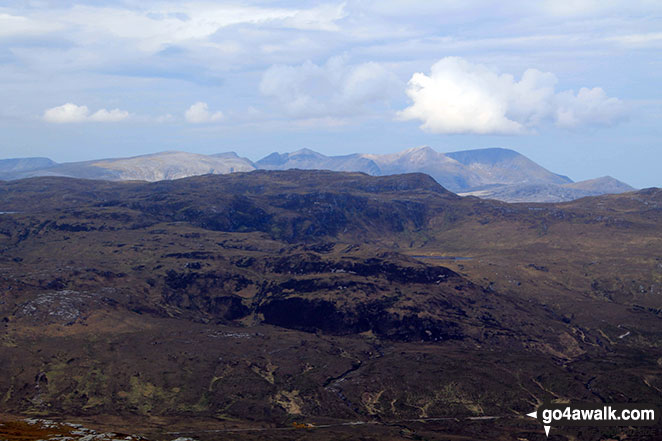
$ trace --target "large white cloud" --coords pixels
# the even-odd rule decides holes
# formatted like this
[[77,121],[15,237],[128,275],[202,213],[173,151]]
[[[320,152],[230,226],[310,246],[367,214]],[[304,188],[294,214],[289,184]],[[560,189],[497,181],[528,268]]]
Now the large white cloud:
[[374,62],[367,62],[353,65],[347,64],[345,57],[337,56],[329,59],[323,66],[307,61],[300,65],[273,65],[262,76],[260,87],[261,94],[272,98],[279,103],[289,116],[304,118],[313,118],[347,116],[359,113],[369,104],[387,100],[400,86],[400,81],[382,65]]
[[583,88],[576,94],[570,90],[557,93],[554,89],[558,79],[552,74],[533,69],[526,70],[518,82],[511,74],[500,74],[483,65],[473,63],[458,57],[448,57],[440,60],[432,66],[430,74],[416,73],[410,79],[406,91],[413,104],[397,114],[402,120],[422,120],[421,129],[434,133],[516,134],[529,132],[546,121],[550,121],[561,127],[572,128],[589,125],[609,126],[619,122],[625,115],[624,103],[615,98],[609,98],[601,88],[588,89]]
[[204,102],[196,102],[187,109],[185,113],[185,117],[186,121],[196,124],[209,123],[213,122],[217,122],[223,119],[224,115],[221,111],[210,112],[208,108],[208,104]]
[[70,123],[93,122],[118,122],[129,118],[129,112],[118,109],[106,110],[108,109],[100,109],[92,114],[86,105],[79,106],[72,103],[66,103],[66,104],[48,109],[44,112],[43,119],[48,122],[57,123]]

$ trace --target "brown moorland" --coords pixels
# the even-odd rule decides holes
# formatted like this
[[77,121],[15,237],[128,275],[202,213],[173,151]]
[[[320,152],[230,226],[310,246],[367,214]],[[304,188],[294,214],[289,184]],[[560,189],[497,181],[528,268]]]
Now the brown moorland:
[[[422,174],[373,177],[362,174],[315,171],[257,171],[151,183],[90,181],[64,178],[38,178],[0,183],[0,373],[0,411],[17,415],[36,415],[108,426],[115,431],[166,440],[188,435],[200,439],[544,439],[539,423],[524,416],[544,400],[659,403],[661,398],[662,190],[653,189],[582,199],[564,204],[513,204],[455,196]],[[552,440],[660,439],[660,428],[552,428]]]

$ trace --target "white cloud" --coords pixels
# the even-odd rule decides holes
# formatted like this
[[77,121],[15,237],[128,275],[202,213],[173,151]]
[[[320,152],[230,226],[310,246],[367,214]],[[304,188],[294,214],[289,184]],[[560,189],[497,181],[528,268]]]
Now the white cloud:
[[639,47],[658,47],[662,45],[662,32],[652,32],[650,33],[643,33],[622,35],[608,38],[606,39],[626,46]]
[[44,16],[42,20],[50,19],[73,30],[94,35],[104,34],[131,41],[141,50],[149,52],[157,51],[168,45],[207,39],[223,28],[244,24],[257,26],[262,25],[274,25],[287,29],[307,31],[337,31],[338,27],[335,22],[345,17],[344,4],[322,4],[318,6],[307,8],[292,7],[286,8],[233,4],[223,4],[219,2],[188,2],[145,2],[145,6],[139,9],[124,8],[120,6],[96,6],[76,5],[65,12],[52,16]]
[[543,11],[555,15],[567,16],[587,14],[588,13],[595,13],[602,10],[615,8],[614,7],[620,2],[612,0],[545,0],[539,3]]
[[169,123],[175,121],[175,117],[171,114],[167,113],[169,114],[160,115],[154,118],[153,119],[154,122],[159,123]]
[[557,78],[552,74],[533,69],[526,70],[518,82],[511,74],[500,74],[483,65],[471,63],[459,57],[448,57],[440,60],[432,66],[430,74],[416,73],[410,79],[406,92],[413,104],[397,114],[402,120],[421,120],[421,129],[434,133],[519,134],[529,132],[546,121],[551,121],[560,127],[571,128],[587,125],[613,125],[624,117],[624,106],[620,100],[607,97],[601,88],[588,89],[582,88],[577,95],[573,91],[555,92]]
[[321,66],[309,61],[297,66],[283,65],[273,65],[263,74],[259,89],[263,95],[270,97],[280,104],[287,114],[294,117],[313,118],[332,116],[346,116],[359,113],[369,104],[387,100],[400,86],[400,81],[381,64],[369,62],[348,66],[344,57],[333,57]]
[[49,122],[60,123],[66,123],[81,122],[85,121],[89,114],[89,109],[85,106],[80,106],[70,103],[66,103],[66,104],[56,107],[48,109],[44,112],[43,119]]
[[39,35],[61,29],[63,27],[56,23],[50,22],[37,21],[30,18],[18,15],[13,15],[5,13],[0,13],[0,37],[13,36]]
[[555,100],[555,118],[557,126],[568,128],[575,128],[588,125],[603,126],[610,126],[621,120],[625,117],[625,110],[622,101],[616,98],[612,98],[608,97],[602,88],[597,87],[592,89],[585,88],[581,88],[577,94],[571,91],[562,92],[556,95]]
[[185,113],[185,119],[190,123],[198,124],[205,123],[217,122],[223,119],[223,114],[221,111],[213,112],[213,113],[209,111],[207,103],[203,102],[197,102],[188,108]]
[[123,111],[119,109],[114,109],[109,111],[105,109],[100,109],[89,117],[89,121],[102,122],[117,122],[126,119],[129,115],[128,111]]
[[66,103],[66,104],[48,109],[44,112],[43,119],[48,122],[57,123],[103,122],[119,122],[129,117],[129,112],[118,109],[107,110],[102,108],[91,115],[88,107],[84,105],[80,106],[72,103]]
[[622,16],[634,12],[638,14],[645,13],[656,12],[660,12],[660,2],[656,0],[544,0],[537,2],[533,2],[535,7],[540,8],[541,12],[555,16],[565,17],[574,16],[589,16],[594,17],[602,15],[613,14]]
[[338,4],[321,4],[313,8],[309,9],[298,10],[292,11],[290,15],[282,20],[282,26],[301,30],[326,31],[339,31],[340,29],[336,22],[348,15],[345,11],[346,3],[340,3]]

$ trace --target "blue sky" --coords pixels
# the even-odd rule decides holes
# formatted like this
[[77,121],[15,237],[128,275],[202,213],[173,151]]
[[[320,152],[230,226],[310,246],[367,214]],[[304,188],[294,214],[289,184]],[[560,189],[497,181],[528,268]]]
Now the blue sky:
[[43,1],[0,2],[0,157],[47,156],[59,162],[136,155],[174,149],[207,154],[232,150],[255,161],[273,151],[290,151],[306,147],[328,154],[393,152],[425,144],[442,152],[472,148],[511,147],[552,170],[578,180],[610,175],[637,187],[662,186],[662,54],[662,2],[655,0],[555,0],[494,2],[481,0],[397,1],[392,0],[195,2],[141,1]]

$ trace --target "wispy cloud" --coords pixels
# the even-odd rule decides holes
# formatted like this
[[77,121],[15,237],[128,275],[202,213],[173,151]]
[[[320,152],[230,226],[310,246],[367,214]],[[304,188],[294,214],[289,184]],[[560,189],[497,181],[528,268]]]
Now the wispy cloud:
[[31,36],[44,34],[58,30],[63,29],[63,26],[55,22],[45,22],[28,17],[4,13],[0,13],[0,37],[25,36]]
[[129,8],[122,4],[95,6],[74,4],[70,7],[47,10],[27,11],[31,16],[0,14],[0,35],[13,35],[41,29],[61,29],[69,32],[69,37],[83,43],[86,36],[105,35],[130,41],[133,45],[144,51],[152,52],[160,50],[169,45],[185,42],[205,40],[223,28],[244,24],[261,25],[270,24],[282,28],[306,31],[339,31],[336,21],[345,16],[343,3],[327,3],[312,7],[301,7],[283,8],[211,2],[181,3],[183,2],[146,2],[141,8]]
[[657,47],[662,46],[662,32],[652,32],[650,33],[636,33],[609,37],[608,40],[627,46],[636,47]]
[[371,62],[348,64],[345,57],[340,56],[329,59],[323,66],[307,61],[299,65],[275,65],[266,70],[260,82],[260,90],[262,94],[275,100],[288,115],[299,118],[321,118],[333,116],[346,116],[360,114],[368,104],[388,100],[401,84],[396,76],[379,63]]

